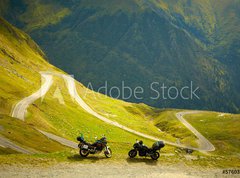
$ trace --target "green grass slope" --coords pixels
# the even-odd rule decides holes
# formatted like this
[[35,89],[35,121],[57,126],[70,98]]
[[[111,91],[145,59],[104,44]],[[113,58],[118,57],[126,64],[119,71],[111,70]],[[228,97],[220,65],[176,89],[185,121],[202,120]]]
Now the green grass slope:
[[14,27],[1,18],[0,19],[0,76],[0,83],[1,81],[0,90],[1,95],[0,104],[0,112],[6,114],[10,113],[13,105],[18,101],[24,97],[29,95],[38,89],[41,81],[40,71],[44,71],[48,70],[57,71],[57,69],[49,64],[44,59],[44,54],[36,44],[31,40],[29,36]]
[[1,127],[0,136],[2,135],[15,143],[20,146],[27,149],[32,149],[34,150],[29,150],[34,152],[36,151],[49,153],[50,152],[55,152],[63,150],[67,150],[67,148],[62,145],[51,140],[46,137],[39,132],[35,129],[34,129],[33,125],[30,125],[20,120],[4,115],[0,115],[0,123]]
[[[43,52],[40,49],[30,38],[29,36],[14,27],[4,20],[5,19],[0,18],[0,83],[1,81],[0,90],[0,113],[1,115],[0,124],[3,128],[0,134],[9,139],[24,147],[25,146],[32,148],[35,150],[46,152],[59,151],[67,148],[61,145],[50,140],[44,136],[39,133],[34,127],[34,125],[28,125],[23,122],[7,116],[10,115],[13,107],[18,101],[25,97],[30,95],[37,90],[41,82],[41,77],[39,72],[48,70],[53,71],[58,71],[58,69],[52,66],[47,62],[45,61]],[[5,151],[3,150],[2,152],[6,152],[6,148]]]
[[[204,112],[200,114],[190,115],[186,115],[185,117],[189,123],[190,123],[200,132],[208,139],[212,142],[216,149],[212,156],[212,160],[216,159],[216,162],[214,164],[220,167],[240,167],[239,150],[240,152],[240,133],[239,129],[240,125],[240,116],[235,114],[224,113],[208,112]],[[203,158],[203,160],[198,163],[202,164],[206,164]]]
[[236,155],[239,153],[240,145],[240,139],[239,141],[240,135],[239,127],[240,125],[240,116],[238,115],[231,114],[225,113],[227,114],[212,112],[203,112],[203,113],[192,115],[186,115],[186,119],[207,138],[209,138],[215,146],[216,147],[216,151],[225,155]]
[[[151,145],[153,141],[148,140],[127,132],[118,128],[105,123],[91,115],[82,109],[76,102],[72,100],[62,78],[55,76],[53,85],[42,101],[39,99],[34,104],[29,107],[26,119],[26,122],[31,125],[35,125],[38,129],[44,130],[69,139],[75,141],[77,135],[83,133],[86,139],[93,142],[95,137],[100,137],[105,134],[109,140],[110,144],[118,154],[119,157],[123,156],[132,145],[136,139],[143,139],[147,145]],[[159,128],[155,126],[154,117],[160,113],[158,109],[149,107],[150,106],[145,105],[130,103],[110,98],[101,94],[94,93],[93,91],[88,91],[84,86],[77,82],[78,91],[88,105],[101,115],[137,131],[157,137],[161,139],[167,140],[175,142],[177,138],[170,133],[160,132]],[[55,93],[58,89],[63,97],[64,103],[61,104],[58,99],[54,97]],[[84,97],[85,92],[92,92],[92,94],[87,95],[88,97]],[[188,144],[190,143],[183,140],[182,144]],[[190,145],[195,146],[193,139]],[[189,134],[189,138],[194,138],[193,135]],[[184,131],[189,132],[186,128],[180,131]],[[167,150],[173,148],[167,147]],[[99,96],[96,99],[95,96]]]

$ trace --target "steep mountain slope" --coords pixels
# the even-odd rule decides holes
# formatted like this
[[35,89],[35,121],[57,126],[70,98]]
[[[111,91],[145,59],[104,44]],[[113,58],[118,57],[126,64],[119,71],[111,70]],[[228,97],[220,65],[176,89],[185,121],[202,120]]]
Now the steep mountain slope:
[[[51,63],[74,75],[80,81],[86,85],[91,82],[95,90],[104,85],[107,80],[109,87],[114,86],[120,87],[123,81],[130,87],[142,86],[145,91],[142,100],[131,97],[125,100],[137,102],[141,102],[160,107],[198,108],[237,112],[239,108],[239,81],[238,77],[239,55],[238,35],[239,25],[239,2],[234,0],[221,2],[206,0],[197,1],[193,0],[170,1],[160,0],[147,1],[143,0],[119,1],[112,0],[100,1],[89,0],[73,1],[49,1],[39,0],[34,2],[23,0],[16,2],[6,0],[5,9],[15,9],[15,11],[0,12],[9,20],[29,33],[45,51]],[[200,87],[198,95],[201,99],[185,100],[179,97],[175,100],[161,98],[154,100],[150,98],[157,95],[150,87],[151,82],[159,82],[169,86],[175,86],[179,88],[190,85],[191,80],[196,87]],[[114,92],[112,96],[117,97],[118,93]],[[125,98],[122,94],[119,98]],[[184,95],[190,96],[189,92]]]
[[40,84],[41,80],[40,71],[50,70],[51,71],[60,71],[43,59],[45,55],[36,44],[31,40],[29,36],[12,26],[1,18],[0,21],[0,42],[0,78],[1,84],[0,88],[1,96],[1,113],[7,114],[11,112],[12,106],[18,100],[22,99],[24,96],[29,95],[34,91],[38,89],[38,85]]
[[[236,0],[225,0],[221,1],[213,0],[198,0],[200,1],[190,0],[187,1],[183,0],[179,1],[173,0],[168,1],[162,0],[160,1],[154,1],[157,5],[161,7],[165,12],[169,14],[174,18],[174,22],[188,31],[192,35],[201,42],[201,45],[205,47],[209,54],[218,60],[226,66],[231,77],[230,85],[231,89],[236,88],[238,92],[240,86],[239,78],[240,56],[240,51],[239,53],[240,46],[239,42],[240,34],[240,20],[239,16],[240,6],[240,2]],[[237,103],[238,107],[239,105],[238,101]],[[237,96],[236,92],[234,95]]]
[[[47,70],[58,71],[57,69],[49,64],[43,59],[44,55],[38,46],[31,40],[29,36],[12,26],[0,17],[0,83],[1,81],[0,90],[0,123],[1,127],[0,134],[7,138],[25,147],[30,147],[35,150],[47,152],[58,151],[66,148],[61,145],[50,140],[45,137],[39,133],[36,129],[29,125],[20,121],[14,121],[17,120],[6,115],[10,115],[12,107],[16,104],[17,101],[30,94],[38,88],[38,84],[42,81],[39,72],[42,70]],[[5,154],[9,150],[2,150],[1,153],[4,152]],[[41,146],[35,143],[41,141]]]

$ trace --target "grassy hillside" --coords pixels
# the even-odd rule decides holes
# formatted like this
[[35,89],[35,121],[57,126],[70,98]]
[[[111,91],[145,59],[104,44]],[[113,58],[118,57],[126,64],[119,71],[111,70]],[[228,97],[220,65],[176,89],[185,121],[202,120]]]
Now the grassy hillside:
[[[11,110],[16,103],[23,98],[30,95],[39,88],[41,81],[40,71],[44,71],[48,70],[53,71],[58,71],[58,69],[50,65],[44,58],[44,54],[36,44],[31,40],[29,36],[17,29],[1,18],[0,19],[0,83],[1,81],[0,90],[0,112],[1,116],[0,123],[3,129],[1,130],[0,134],[9,139],[21,145],[22,147],[26,146],[34,149],[35,150],[46,152],[58,151],[66,148],[61,145],[50,140],[44,136],[34,129],[34,125],[29,125],[23,122],[7,116],[11,114]],[[8,153],[9,151],[1,148],[1,153]],[[41,145],[37,144],[37,143],[41,142]]]
[[41,77],[39,73],[41,71],[51,70],[54,71],[59,71],[44,60],[44,54],[36,44],[31,40],[29,36],[14,27],[1,18],[0,19],[0,75],[0,79],[1,83],[0,90],[1,95],[0,104],[1,105],[0,110],[1,113],[8,114],[10,113],[13,105],[18,101],[24,97],[29,95],[38,89],[40,83]]
[[[71,140],[75,141],[77,135],[83,133],[86,139],[93,141],[95,136],[99,136],[106,135],[114,149],[120,153],[126,153],[127,149],[131,147],[131,144],[135,142],[136,139],[139,139],[139,136],[134,135],[115,127],[109,125],[89,114],[73,101],[70,96],[63,80],[61,77],[54,77],[54,84],[46,95],[43,101],[39,100],[29,107],[27,115],[26,122],[31,125],[34,125],[38,128],[67,138]],[[84,96],[87,89],[79,83],[77,83],[78,92],[83,98],[87,104],[101,115],[137,131],[157,137],[161,139],[167,140],[175,142],[178,137],[183,143],[189,145],[196,146],[194,135],[185,128],[184,129],[174,132],[180,135],[182,131],[188,133],[183,139],[169,132],[161,132],[159,128],[164,130],[167,127],[156,127],[155,117],[157,117],[162,114],[159,109],[149,107],[148,105],[130,103],[110,98],[93,92],[85,97]],[[58,99],[54,98],[54,94],[58,88],[64,98],[64,103],[60,104]],[[153,141],[142,138],[146,144],[151,145]],[[99,96],[96,99],[95,96]]]
[[[190,123],[200,132],[213,143],[216,149],[215,154],[213,155],[218,155],[217,162],[213,163],[221,167],[229,167],[230,165],[233,167],[240,167],[239,154],[240,142],[239,137],[240,139],[240,133],[239,129],[240,125],[240,116],[238,115],[225,113],[207,112],[200,113],[202,114],[188,115],[186,117],[187,121]],[[202,164],[206,164],[203,159],[198,163]],[[212,160],[217,157],[213,156]]]
[[197,147],[198,144],[197,144],[195,135],[191,134],[193,133],[187,129],[186,128],[183,124],[179,122],[175,115],[180,110],[164,110],[160,112],[156,114],[155,113],[154,123],[161,131],[165,133],[170,134],[175,137],[176,140],[174,141],[181,143],[183,143],[187,145],[193,145]]
[[[2,130],[1,128],[0,135],[1,135],[11,140],[22,147],[34,152],[38,151],[39,152],[46,152],[44,153],[54,152],[62,150],[67,150],[67,148],[62,145],[51,140],[47,138],[35,129],[34,129],[33,125],[30,125],[26,123],[15,118],[10,117],[5,115],[0,115],[0,123]],[[2,153],[9,153],[8,149],[0,151],[0,155]],[[14,153],[16,153],[15,150]]]
[[219,113],[213,112],[204,112],[200,114],[191,115],[187,115],[186,118],[189,122],[205,136],[211,140],[212,142],[216,147],[216,151],[225,155],[235,155],[235,156],[239,153],[240,143],[240,139],[239,141],[240,136],[239,127],[240,122],[240,117],[239,115]]

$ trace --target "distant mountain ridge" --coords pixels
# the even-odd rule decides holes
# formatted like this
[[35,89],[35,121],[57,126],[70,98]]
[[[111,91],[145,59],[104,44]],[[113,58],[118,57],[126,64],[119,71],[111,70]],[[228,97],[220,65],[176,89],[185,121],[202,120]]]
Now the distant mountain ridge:
[[[24,0],[16,1],[5,0],[4,6],[1,10],[1,15],[30,34],[33,39],[39,44],[46,54],[50,62],[72,74],[80,81],[86,85],[90,82],[93,84],[94,89],[98,89],[107,81],[110,86],[120,86],[122,80],[130,87],[142,86],[145,91],[143,100],[130,99],[127,101],[142,102],[159,107],[166,107],[204,109],[234,112],[239,112],[240,104],[240,94],[239,69],[240,65],[239,22],[240,9],[238,0],[225,0],[220,2],[215,0],[178,0],[124,0],[120,2],[115,0],[96,1],[92,0],[52,1],[39,0],[33,2]],[[175,86],[179,88],[189,84],[191,80],[199,89],[200,100],[184,100],[180,98],[176,100],[153,100],[149,98],[154,94],[149,87],[152,82],[164,83],[168,86]],[[5,9],[14,9],[9,11]]]

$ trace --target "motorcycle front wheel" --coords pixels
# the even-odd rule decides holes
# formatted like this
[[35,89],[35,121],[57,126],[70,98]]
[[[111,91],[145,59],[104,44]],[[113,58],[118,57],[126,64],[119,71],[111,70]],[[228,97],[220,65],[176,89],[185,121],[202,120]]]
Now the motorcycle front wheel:
[[157,152],[156,152],[152,154],[151,157],[153,160],[157,160],[160,156],[161,155]]
[[107,149],[104,153],[107,158],[111,158],[112,156],[112,151],[109,147],[108,150]]
[[82,157],[87,157],[89,155],[89,151],[84,149],[80,149],[80,151],[79,152]]
[[128,154],[130,158],[134,158],[137,154],[137,151],[133,149],[134,150],[130,150]]

